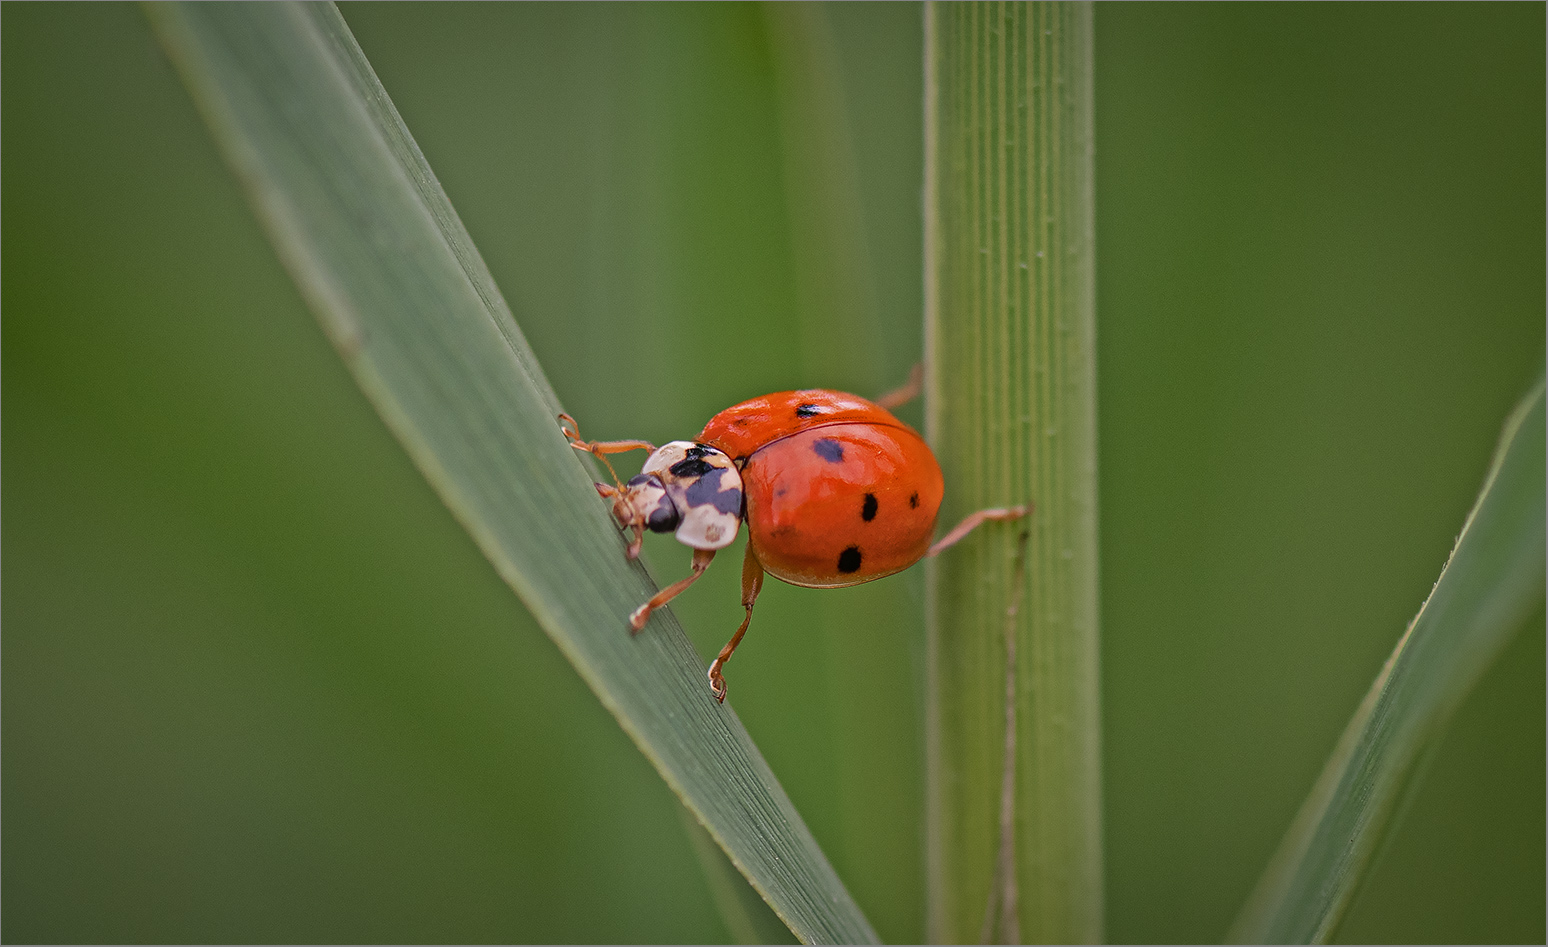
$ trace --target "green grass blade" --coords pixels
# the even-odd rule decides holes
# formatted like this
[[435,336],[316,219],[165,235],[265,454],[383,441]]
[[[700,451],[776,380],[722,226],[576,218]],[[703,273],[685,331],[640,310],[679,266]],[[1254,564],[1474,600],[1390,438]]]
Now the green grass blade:
[[781,151],[799,304],[797,322],[801,338],[802,374],[813,387],[837,387],[839,378],[860,391],[883,391],[899,382],[882,375],[877,357],[865,358],[882,334],[863,224],[854,151],[849,135],[852,124],[845,112],[839,56],[824,6],[804,0],[778,0],[761,4],[777,78]]
[[702,825],[685,810],[679,810],[689,839],[702,868],[714,902],[735,943],[742,944],[786,944],[794,942],[790,932],[735,868]]
[[1543,599],[1545,560],[1545,424],[1543,383],[1541,379],[1510,415],[1479,497],[1432,592],[1408,628],[1362,702],[1229,936],[1236,943],[1311,943],[1331,940],[1422,765],[1422,758],[1473,685]]
[[[929,3],[926,15],[926,327],[929,400],[927,428],[949,485],[942,520],[948,524],[978,508],[1034,502],[1024,569],[1018,563],[1018,525],[993,524],[933,561],[929,576],[927,853],[930,937],[936,941],[1095,942],[1102,932],[1095,427],[1095,324],[1093,291],[1091,6],[1059,3]],[[1014,762],[1013,806],[1002,805],[1002,765],[1008,754]],[[1003,643],[1018,579],[1022,598],[1013,628],[1014,653]],[[1006,722],[1007,683],[1014,684],[1014,728]],[[1010,859],[1000,863],[1002,834],[1011,838]],[[1014,681],[1005,674],[1009,653],[1014,654]]]
[[583,467],[558,431],[556,398],[461,223],[332,4],[157,4],[149,14],[285,263],[353,373],[395,435],[490,560],[657,769],[794,933],[807,942],[874,942],[875,934],[843,887],[732,710],[710,698],[700,660],[670,613],[662,613],[637,638],[629,635],[624,616],[654,589],[643,569],[626,563],[620,540]]

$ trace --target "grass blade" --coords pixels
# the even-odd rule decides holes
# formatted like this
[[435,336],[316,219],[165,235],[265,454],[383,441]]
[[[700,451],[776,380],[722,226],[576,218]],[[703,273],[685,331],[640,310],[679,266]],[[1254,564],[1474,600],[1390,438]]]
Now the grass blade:
[[797,321],[802,342],[802,373],[812,386],[833,387],[842,377],[859,391],[883,391],[897,382],[882,375],[878,359],[856,357],[871,350],[882,334],[860,204],[858,177],[841,82],[839,56],[824,6],[803,0],[781,0],[761,4],[776,69],[782,157],[799,302]]
[[662,613],[635,639],[628,634],[624,616],[654,588],[642,568],[625,563],[619,538],[583,467],[556,428],[557,400],[461,223],[332,4],[186,4],[149,6],[150,18],[251,199],[279,254],[352,371],[394,434],[494,565],[657,769],[794,933],[807,942],[873,942],[875,937],[732,711],[709,696],[699,658],[670,613]]
[[942,520],[948,524],[977,508],[1035,503],[1024,558],[1015,524],[995,524],[933,562],[929,576],[927,851],[930,937],[938,942],[1096,942],[1102,931],[1095,428],[1095,336],[1093,258],[1091,5],[1034,3],[928,3],[926,10],[926,327],[929,398],[927,427],[949,485]]
[[702,825],[685,810],[680,810],[685,829],[702,868],[713,900],[735,944],[786,944],[794,942],[790,932],[735,868]]
[[1544,596],[1545,544],[1545,424],[1543,383],[1541,379],[1509,416],[1479,497],[1432,592],[1394,650],[1356,712],[1229,936],[1236,943],[1325,943],[1334,935],[1418,771],[1423,757],[1462,700]]

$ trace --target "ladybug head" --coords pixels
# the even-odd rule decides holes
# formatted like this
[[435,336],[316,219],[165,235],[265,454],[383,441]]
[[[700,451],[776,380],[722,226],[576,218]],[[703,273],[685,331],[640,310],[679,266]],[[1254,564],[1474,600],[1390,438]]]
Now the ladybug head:
[[647,529],[659,533],[671,532],[678,527],[681,517],[665,486],[657,475],[642,473],[629,480],[620,490],[607,489],[605,495],[613,498],[612,513],[621,530],[633,530],[634,536],[628,550],[629,559],[637,557],[640,550],[643,531]]
[[647,460],[641,472],[614,495],[613,514],[621,529],[634,530],[635,537],[628,550],[631,558],[637,556],[643,531],[674,533],[679,541],[696,549],[719,549],[733,542],[741,522],[743,502],[741,477],[730,457],[719,450],[687,441],[674,441],[656,450]]

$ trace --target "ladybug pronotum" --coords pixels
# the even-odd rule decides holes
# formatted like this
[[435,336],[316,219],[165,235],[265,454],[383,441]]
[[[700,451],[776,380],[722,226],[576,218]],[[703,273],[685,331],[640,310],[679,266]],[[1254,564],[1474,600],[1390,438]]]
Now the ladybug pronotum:
[[605,459],[608,454],[640,449],[651,452],[640,473],[625,484],[595,484],[601,497],[612,499],[612,513],[620,528],[633,532],[626,556],[638,557],[644,531],[670,533],[694,550],[691,575],[663,589],[629,615],[631,630],[642,630],[651,613],[685,590],[705,571],[717,551],[732,543],[744,519],[749,529],[742,578],[743,622],[707,670],[711,691],[722,702],[727,694],[722,669],[748,628],[765,572],[792,585],[814,588],[846,587],[890,575],[957,542],[981,522],[1024,517],[1026,507],[989,508],[972,514],[933,546],[931,542],[944,490],[940,468],[924,439],[888,411],[918,393],[918,375],[911,384],[875,401],[840,392],[818,389],[782,392],[751,399],[716,414],[693,441],[674,441],[658,448],[645,441],[582,441],[573,418],[561,414],[562,429],[573,447]]

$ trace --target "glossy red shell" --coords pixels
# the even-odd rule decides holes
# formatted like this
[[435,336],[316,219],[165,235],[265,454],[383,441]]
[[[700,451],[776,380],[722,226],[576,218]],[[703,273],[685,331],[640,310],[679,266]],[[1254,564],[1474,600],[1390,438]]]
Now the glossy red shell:
[[767,572],[789,583],[809,587],[839,587],[857,584],[897,572],[915,563],[929,547],[944,489],[938,464],[922,438],[885,409],[857,396],[822,389],[767,394],[718,413],[705,427],[698,441],[724,451],[742,465],[749,534],[755,556]]
[[908,429],[887,410],[861,397],[836,391],[811,389],[774,393],[745,401],[721,412],[711,419],[698,437],[698,441],[720,449],[737,461],[744,460],[754,452],[780,438],[814,427],[845,421],[865,422]]

